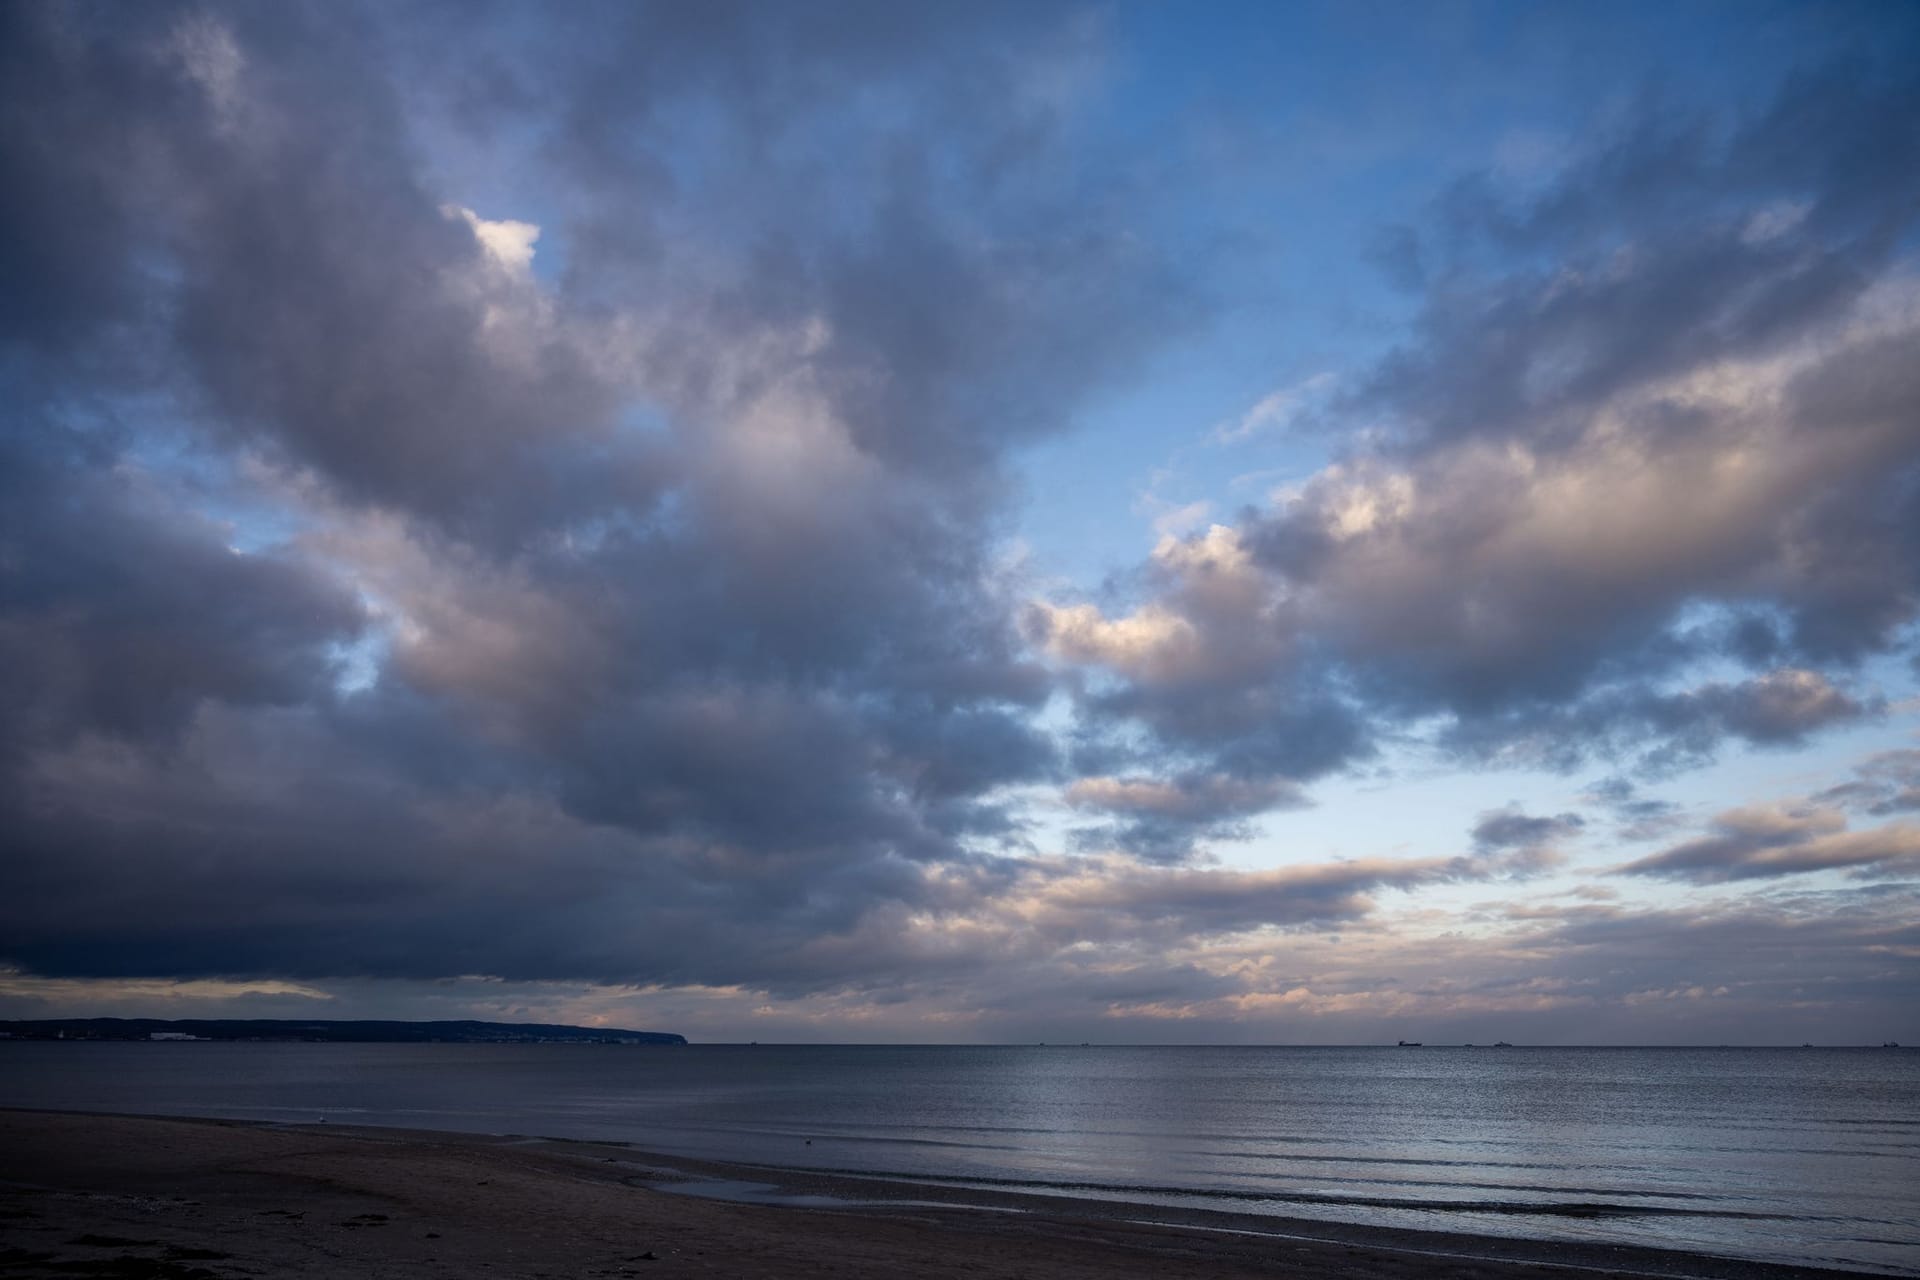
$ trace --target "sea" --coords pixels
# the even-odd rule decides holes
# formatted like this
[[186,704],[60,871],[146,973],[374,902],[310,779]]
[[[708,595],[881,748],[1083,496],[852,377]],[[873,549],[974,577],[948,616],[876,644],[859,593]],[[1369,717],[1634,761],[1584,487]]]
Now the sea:
[[1167,1206],[1560,1241],[1662,1247],[1739,1258],[1920,1277],[1920,1051],[1890,1048],[1158,1047],[1070,1045],[971,1047],[691,1045],[687,1046],[0,1042],[0,1105],[613,1140],[664,1153],[1120,1202],[1137,1218]]

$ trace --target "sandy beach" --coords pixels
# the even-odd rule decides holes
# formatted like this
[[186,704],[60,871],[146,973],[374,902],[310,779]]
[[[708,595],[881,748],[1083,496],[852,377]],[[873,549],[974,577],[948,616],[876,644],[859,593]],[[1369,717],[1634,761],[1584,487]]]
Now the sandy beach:
[[1065,1199],[1014,1197],[657,1156],[616,1144],[321,1125],[271,1126],[225,1121],[0,1111],[0,1272],[26,1277],[101,1276],[201,1280],[246,1276],[489,1277],[707,1276],[760,1277],[1140,1277],[1339,1276],[1501,1277],[1572,1274],[1751,1277],[1761,1280],[1842,1274],[1669,1253],[1358,1228],[1320,1222],[1167,1211]]

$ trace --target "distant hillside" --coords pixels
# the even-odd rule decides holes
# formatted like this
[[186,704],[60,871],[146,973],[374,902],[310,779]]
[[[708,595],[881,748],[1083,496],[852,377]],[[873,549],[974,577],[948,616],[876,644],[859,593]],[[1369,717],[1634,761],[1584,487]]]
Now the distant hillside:
[[0,1034],[16,1039],[53,1040],[138,1040],[188,1038],[204,1040],[387,1043],[541,1043],[686,1044],[685,1038],[679,1034],[564,1025],[473,1021],[432,1021],[231,1019],[181,1020],[94,1018],[0,1021]]

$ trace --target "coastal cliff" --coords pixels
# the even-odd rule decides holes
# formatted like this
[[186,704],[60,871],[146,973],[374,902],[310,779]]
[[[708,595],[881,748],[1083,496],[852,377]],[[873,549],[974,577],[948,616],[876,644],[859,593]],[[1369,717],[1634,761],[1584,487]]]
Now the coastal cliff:
[[553,1024],[446,1021],[227,1019],[162,1020],[158,1019],[70,1018],[33,1020],[0,1020],[0,1036],[13,1039],[50,1040],[170,1040],[336,1042],[343,1043],[568,1043],[685,1045],[686,1037],[674,1033]]

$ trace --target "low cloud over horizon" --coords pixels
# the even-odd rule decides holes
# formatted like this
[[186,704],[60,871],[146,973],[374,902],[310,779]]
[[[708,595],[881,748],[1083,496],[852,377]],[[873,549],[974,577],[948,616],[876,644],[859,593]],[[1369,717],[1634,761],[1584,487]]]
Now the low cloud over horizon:
[[[1454,12],[1203,8],[1179,19],[1106,5],[579,5],[564,23],[537,6],[24,2],[0,20],[0,1015],[500,1017],[655,1027],[699,1039],[1768,1042],[1920,1038],[1920,38],[1920,15],[1883,5],[1549,13],[1500,4]],[[1694,77],[1685,50],[1724,38],[1725,64]]]

